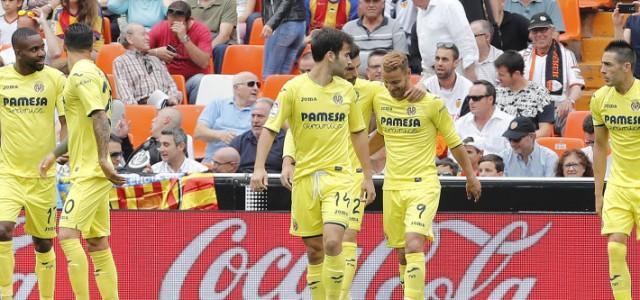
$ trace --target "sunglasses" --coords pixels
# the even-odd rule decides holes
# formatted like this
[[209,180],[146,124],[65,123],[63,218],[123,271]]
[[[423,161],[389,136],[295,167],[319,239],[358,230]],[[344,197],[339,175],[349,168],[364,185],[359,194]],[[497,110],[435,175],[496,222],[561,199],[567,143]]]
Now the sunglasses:
[[475,37],[485,36],[487,34],[483,33],[479,33],[481,34],[474,34],[474,38]]
[[25,15],[32,18],[37,18],[38,16],[36,12],[29,10],[19,10],[18,12],[18,16],[25,16]]
[[255,85],[258,88],[262,87],[261,86],[260,82],[256,81],[247,81],[249,82],[239,83],[235,84],[238,85],[245,85],[251,88],[253,88]]
[[114,152],[110,153],[110,156],[113,157],[119,157],[123,155],[123,153],[121,152]]
[[510,141],[508,142],[519,143],[524,137],[525,136],[518,138],[513,139],[515,138],[511,138],[507,139]]
[[562,166],[565,168],[576,168],[582,164],[576,163],[567,163]]
[[537,27],[539,28],[535,28],[531,29],[531,32],[534,33],[541,33],[546,32],[551,28],[549,27]]
[[467,102],[470,101],[478,102],[479,101],[483,98],[488,96],[490,95],[469,95],[465,97],[465,99]]
[[452,49],[457,46],[452,42],[440,42],[436,44],[437,48],[441,48]]
[[219,162],[215,160],[213,160],[213,164],[219,166],[230,164],[235,163],[231,161],[232,162]]
[[186,16],[186,12],[185,11],[172,9],[171,8],[167,10],[167,14],[169,15],[178,16],[176,17]]

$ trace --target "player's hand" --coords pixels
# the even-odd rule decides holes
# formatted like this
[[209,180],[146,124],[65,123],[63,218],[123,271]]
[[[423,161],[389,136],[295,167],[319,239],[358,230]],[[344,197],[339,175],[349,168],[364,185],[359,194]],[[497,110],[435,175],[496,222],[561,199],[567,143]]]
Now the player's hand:
[[292,180],[294,173],[294,167],[293,160],[291,157],[287,156],[283,159],[282,169],[280,178],[281,184],[289,190],[292,190]]
[[53,165],[56,161],[56,156],[52,153],[50,153],[40,162],[39,167],[40,176],[43,178],[47,177],[47,173],[48,171]]
[[233,132],[229,131],[222,131],[217,133],[217,139],[225,143],[226,144],[230,144],[230,143],[236,135]]
[[273,33],[273,29],[268,25],[264,25],[263,28],[262,33],[261,31],[261,36],[266,39],[270,37]]
[[102,161],[99,163],[101,168],[107,179],[116,185],[121,185],[125,183],[126,182],[125,178],[119,175],[111,164]]
[[420,86],[422,85],[420,84],[411,87],[411,89],[407,90],[404,95],[408,100],[408,101],[413,103],[414,102],[420,101],[426,94],[426,90]]
[[151,53],[160,59],[165,62],[169,62],[173,60],[173,59],[176,55],[177,54],[173,52],[168,50],[167,47],[160,47],[152,50]]
[[473,200],[474,202],[478,202],[480,198],[481,194],[481,184],[477,177],[473,176],[469,178],[467,178],[466,186],[467,198],[469,200]]
[[250,186],[253,191],[259,192],[263,191],[267,189],[268,182],[268,178],[266,170],[263,168],[261,169],[255,169],[253,174],[252,174],[250,182]]
[[366,206],[374,202],[376,197],[376,194],[375,187],[371,178],[367,179],[368,178],[365,178],[362,184],[360,199],[365,199]]
[[116,123],[114,133],[116,136],[123,139],[127,137],[129,133],[129,130],[131,121],[125,119],[121,119]]
[[620,13],[618,8],[616,7],[613,12],[612,17],[613,24],[614,28],[622,28],[624,25],[625,20],[622,14]]
[[68,163],[69,159],[68,153],[62,155],[56,159],[56,162],[61,165],[64,165]]
[[596,195],[595,200],[595,210],[596,214],[600,217],[602,217],[603,199],[603,195]]
[[573,104],[569,99],[565,99],[560,103],[556,109],[556,113],[558,117],[563,118],[567,116],[569,112],[573,109]]

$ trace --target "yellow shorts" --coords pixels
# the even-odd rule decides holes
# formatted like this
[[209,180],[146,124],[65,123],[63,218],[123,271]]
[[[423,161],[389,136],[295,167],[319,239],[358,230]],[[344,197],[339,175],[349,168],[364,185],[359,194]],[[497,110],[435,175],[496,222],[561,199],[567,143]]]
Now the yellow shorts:
[[322,234],[324,224],[331,223],[347,227],[349,222],[349,216],[348,207],[352,198],[351,193],[353,185],[353,176],[345,171],[318,171],[314,173],[294,180],[292,190],[292,200],[290,234],[295,236],[306,237],[318,236]]
[[349,217],[348,228],[356,231],[360,231],[363,218],[364,218],[364,212],[366,201],[360,199],[361,191],[362,184],[364,179],[363,174],[361,172],[354,174],[354,183],[352,186],[351,192],[352,198],[347,208],[350,215]]
[[603,201],[602,224],[601,235],[607,235],[613,233],[622,233],[630,235],[633,225],[636,224],[637,235],[637,239],[640,239],[640,230],[638,227],[640,224],[640,188],[631,188],[618,186],[611,184],[607,184]]
[[110,235],[110,218],[109,193],[112,188],[112,183],[106,179],[98,178],[83,178],[74,180],[71,183],[70,190],[65,202],[60,219],[59,227],[71,228],[81,231],[84,239],[108,236]]
[[440,195],[440,185],[435,185],[431,187],[424,187],[408,190],[383,190],[383,221],[384,231],[388,247],[395,248],[403,248],[405,245],[405,234],[409,232],[425,235],[429,240],[433,240],[432,224],[438,207]]
[[25,228],[26,233],[41,239],[53,239],[56,235],[55,227],[56,221],[56,178],[27,178],[11,176],[2,176],[0,179],[0,221],[16,222],[21,210],[24,208],[26,217]]

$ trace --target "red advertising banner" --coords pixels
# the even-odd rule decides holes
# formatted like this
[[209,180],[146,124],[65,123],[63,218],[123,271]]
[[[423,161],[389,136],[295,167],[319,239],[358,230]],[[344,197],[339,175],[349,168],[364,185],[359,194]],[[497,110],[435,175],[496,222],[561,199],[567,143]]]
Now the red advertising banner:
[[[111,244],[119,272],[120,299],[310,299],[305,283],[306,259],[301,241],[288,235],[289,217],[288,213],[258,212],[254,213],[244,212],[230,213],[203,211],[113,211]],[[426,296],[433,299],[610,299],[605,238],[599,235],[599,221],[595,215],[569,214],[520,214],[442,213],[437,216],[434,228],[436,239],[427,250]],[[365,219],[359,239],[359,267],[352,289],[352,299],[402,299],[397,273],[397,257],[385,244],[382,228],[382,214],[368,214]],[[30,237],[24,234],[21,220],[14,243],[16,250],[16,299],[37,299],[36,277],[33,270],[34,258]],[[57,247],[57,299],[73,299],[66,272],[66,264],[62,251]],[[639,297],[638,255],[633,240],[629,251],[635,297]],[[91,275],[92,299],[100,299]]]

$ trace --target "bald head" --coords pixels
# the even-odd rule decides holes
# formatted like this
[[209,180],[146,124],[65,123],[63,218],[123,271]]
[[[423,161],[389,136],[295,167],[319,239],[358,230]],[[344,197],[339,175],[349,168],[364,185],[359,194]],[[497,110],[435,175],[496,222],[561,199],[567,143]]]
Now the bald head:
[[153,119],[152,124],[152,135],[158,139],[162,131],[166,129],[180,128],[181,126],[182,115],[176,108],[172,107],[166,107],[158,111],[157,117]]
[[224,147],[217,150],[212,157],[213,161],[213,167],[212,171],[216,173],[233,173],[237,171],[239,164],[240,160],[240,156],[236,149],[231,147]]
[[17,28],[28,28],[32,29],[36,31],[39,31],[40,29],[39,25],[35,19],[25,14],[26,15],[19,16],[18,20],[17,21]]
[[256,101],[259,91],[259,87],[260,83],[257,76],[250,72],[241,72],[235,75],[234,74],[232,81],[233,83],[234,99],[238,105],[238,106],[243,107],[251,106]]

